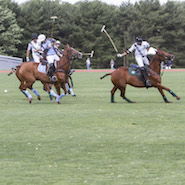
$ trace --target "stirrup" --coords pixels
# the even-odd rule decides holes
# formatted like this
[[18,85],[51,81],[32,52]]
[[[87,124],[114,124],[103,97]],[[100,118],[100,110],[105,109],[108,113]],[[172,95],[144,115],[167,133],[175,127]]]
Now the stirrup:
[[145,83],[146,88],[152,87],[151,81],[150,80],[146,80]]

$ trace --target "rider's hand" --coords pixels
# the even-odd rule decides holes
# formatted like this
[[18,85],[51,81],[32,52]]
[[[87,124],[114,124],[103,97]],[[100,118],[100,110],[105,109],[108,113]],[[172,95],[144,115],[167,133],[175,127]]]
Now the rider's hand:
[[26,56],[26,61],[29,62],[30,61],[28,56],[27,58]]
[[122,54],[118,53],[117,56],[118,57],[122,57]]
[[49,49],[48,48],[44,50],[44,52],[46,55]]

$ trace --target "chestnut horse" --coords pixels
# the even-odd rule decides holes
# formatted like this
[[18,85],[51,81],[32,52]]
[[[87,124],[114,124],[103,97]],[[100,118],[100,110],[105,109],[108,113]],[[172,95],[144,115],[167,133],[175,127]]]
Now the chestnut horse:
[[[144,82],[138,79],[138,77],[129,74],[129,68],[127,67],[122,67],[124,66],[120,67],[111,73],[108,73],[101,77],[100,79],[102,79],[107,76],[110,75],[111,75],[111,80],[114,86],[112,90],[111,91],[111,102],[114,103],[115,103],[114,99],[114,95],[117,89],[119,89],[121,92],[120,96],[125,100],[130,103],[135,103],[127,98],[125,95],[126,85],[128,84],[135,87],[145,87]],[[180,97],[178,96],[172,91],[168,88],[162,85],[161,82],[161,78],[160,74],[161,70],[161,62],[168,63],[166,62],[173,61],[174,57],[174,55],[173,55],[161,50],[158,50],[156,54],[154,56],[148,67],[149,73],[149,78],[151,82],[153,87],[157,88],[161,94],[163,98],[166,103],[171,103],[166,97],[163,91],[164,90],[168,91],[172,96],[176,97],[177,100],[180,100]]]
[[[56,100],[59,105],[61,99],[67,92],[65,85],[66,82],[67,84],[68,78],[68,73],[70,69],[71,64],[71,60],[75,57],[79,58],[77,59],[82,59],[82,53],[67,45],[64,49],[63,55],[60,59],[60,61],[57,61],[57,66],[55,70],[55,74],[57,78],[57,82],[51,82],[51,81],[49,77],[46,73],[42,73],[37,70],[39,64],[34,62],[26,62],[21,64],[12,70],[13,71],[9,73],[9,75],[15,72],[16,76],[20,80],[21,84],[20,84],[19,88],[28,98],[30,104],[32,101],[32,97],[28,91],[26,90],[27,88],[32,89],[33,83],[37,80],[41,81],[44,85],[53,83],[56,89],[58,95],[56,99]],[[49,85],[45,85],[47,91],[50,92]],[[63,88],[64,92],[62,95],[60,91],[61,86]]]

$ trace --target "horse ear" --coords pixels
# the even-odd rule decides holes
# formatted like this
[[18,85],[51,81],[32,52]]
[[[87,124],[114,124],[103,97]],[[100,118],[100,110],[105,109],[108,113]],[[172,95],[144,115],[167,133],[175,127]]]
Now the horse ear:
[[65,49],[69,48],[69,44],[68,43],[65,47]]

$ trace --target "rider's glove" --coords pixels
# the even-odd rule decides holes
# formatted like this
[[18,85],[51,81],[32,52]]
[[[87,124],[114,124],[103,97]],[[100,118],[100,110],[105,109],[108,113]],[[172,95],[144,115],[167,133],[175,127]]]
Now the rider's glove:
[[27,58],[26,56],[26,61],[29,62],[30,61],[28,56]]
[[118,57],[122,57],[122,54],[118,53],[117,56]]

